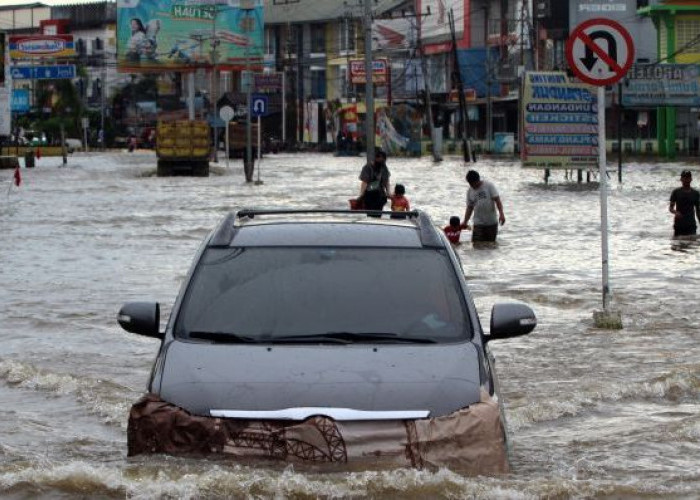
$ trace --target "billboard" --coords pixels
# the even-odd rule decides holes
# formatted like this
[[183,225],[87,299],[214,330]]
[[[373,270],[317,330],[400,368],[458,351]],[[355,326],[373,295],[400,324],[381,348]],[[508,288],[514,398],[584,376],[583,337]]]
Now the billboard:
[[648,65],[633,65],[627,74],[622,93],[622,105],[628,107],[644,107],[673,106],[696,107],[700,106],[700,66],[688,64],[652,64]]
[[247,59],[262,60],[263,34],[263,9],[261,0],[117,0],[117,59],[118,69],[123,72],[172,71],[190,70],[200,67],[216,64],[223,69],[241,68]]
[[[373,76],[372,83],[379,85],[385,85],[388,80],[388,59],[373,59],[372,63],[373,67]],[[361,59],[354,59],[350,61],[350,78],[352,84],[366,84],[365,60]]]
[[9,50],[11,59],[28,59],[60,57],[72,57],[76,55],[73,36],[65,34],[59,35],[38,35],[18,35],[9,37]]
[[448,13],[451,8],[454,17],[456,36],[457,40],[461,38],[463,34],[465,21],[465,2],[469,7],[469,2],[460,0],[452,2],[445,0],[419,0],[418,9],[423,14],[419,17],[421,37],[424,42],[428,43],[450,39],[451,35],[450,27],[448,19]]
[[569,169],[576,168],[590,168],[597,165],[599,152],[598,147],[598,125],[596,88],[588,85],[569,82],[565,72],[528,72],[525,76],[523,90],[522,110],[523,122],[523,143],[521,149],[521,159],[524,167]]
[[417,28],[415,18],[407,18],[385,19],[375,19],[372,23],[372,28],[373,50],[390,50],[415,48],[417,39]]

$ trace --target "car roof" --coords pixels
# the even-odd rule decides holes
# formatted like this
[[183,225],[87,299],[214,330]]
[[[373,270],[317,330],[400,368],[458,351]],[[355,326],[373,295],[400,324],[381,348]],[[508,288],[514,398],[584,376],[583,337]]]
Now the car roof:
[[332,210],[266,209],[262,210],[244,209],[230,214],[222,221],[208,242],[208,247],[255,246],[347,246],[423,248],[443,248],[445,244],[431,220],[424,212],[417,211],[399,213],[406,218],[399,219],[389,217],[393,212],[382,212],[383,218],[368,217],[368,211]]

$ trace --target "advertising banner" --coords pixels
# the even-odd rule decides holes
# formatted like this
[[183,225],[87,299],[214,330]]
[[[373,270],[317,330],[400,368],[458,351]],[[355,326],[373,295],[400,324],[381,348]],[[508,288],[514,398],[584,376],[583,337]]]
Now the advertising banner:
[[261,0],[117,0],[117,64],[120,72],[185,71],[216,63],[221,69],[241,68],[247,59],[259,63],[262,59],[263,9]]
[[463,1],[447,2],[443,0],[419,0],[417,7],[418,12],[424,13],[420,18],[420,26],[421,38],[428,43],[445,39],[449,39],[451,35],[447,12],[451,9],[454,15],[456,36],[459,40],[462,37],[464,29],[465,3],[468,11],[469,7],[469,1]]
[[282,88],[282,81],[283,75],[280,71],[279,73],[268,73],[262,74],[258,73],[254,74],[254,91],[260,93],[274,93],[281,92]]
[[[373,83],[379,85],[385,85],[388,80],[388,63],[387,59],[375,59],[372,61],[373,69]],[[354,59],[350,61],[350,76],[352,84],[366,84],[365,61],[361,59]]]
[[417,30],[415,18],[407,17],[406,18],[388,19],[375,19],[372,23],[373,50],[407,49],[415,47],[417,36]]
[[588,85],[577,83],[570,83],[565,73],[557,72],[528,72],[525,77],[522,102],[523,130],[523,138],[521,152],[522,165],[526,167],[559,169],[589,168],[598,164],[598,126],[596,89]]
[[76,65],[69,65],[35,66],[11,66],[10,70],[13,80],[32,79],[72,79],[76,77]]
[[59,57],[72,57],[76,55],[73,36],[66,34],[49,36],[51,35],[35,35],[9,36],[9,50],[11,59],[29,59]]
[[656,65],[633,65],[626,76],[627,80],[622,91],[622,104],[626,107],[646,107],[671,106],[696,107],[700,106],[700,66],[691,64],[658,64]]

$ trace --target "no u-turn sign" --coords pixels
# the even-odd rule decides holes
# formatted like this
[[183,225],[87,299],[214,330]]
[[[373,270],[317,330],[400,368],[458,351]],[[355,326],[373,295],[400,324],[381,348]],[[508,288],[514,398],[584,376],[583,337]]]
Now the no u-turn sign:
[[596,18],[584,22],[578,25],[567,40],[565,52],[570,67],[581,80],[587,83],[598,86],[612,85],[625,75],[634,61],[634,44],[629,32],[620,24],[612,20],[601,18]]

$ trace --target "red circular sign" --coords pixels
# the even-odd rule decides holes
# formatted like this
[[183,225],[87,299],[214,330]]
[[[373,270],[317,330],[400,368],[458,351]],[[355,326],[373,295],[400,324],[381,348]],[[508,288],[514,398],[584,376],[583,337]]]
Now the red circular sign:
[[568,63],[573,72],[583,81],[590,84],[600,86],[613,84],[622,78],[628,71],[634,60],[634,46],[632,38],[628,31],[619,23],[608,19],[598,18],[585,21],[576,27],[567,40],[565,51]]

